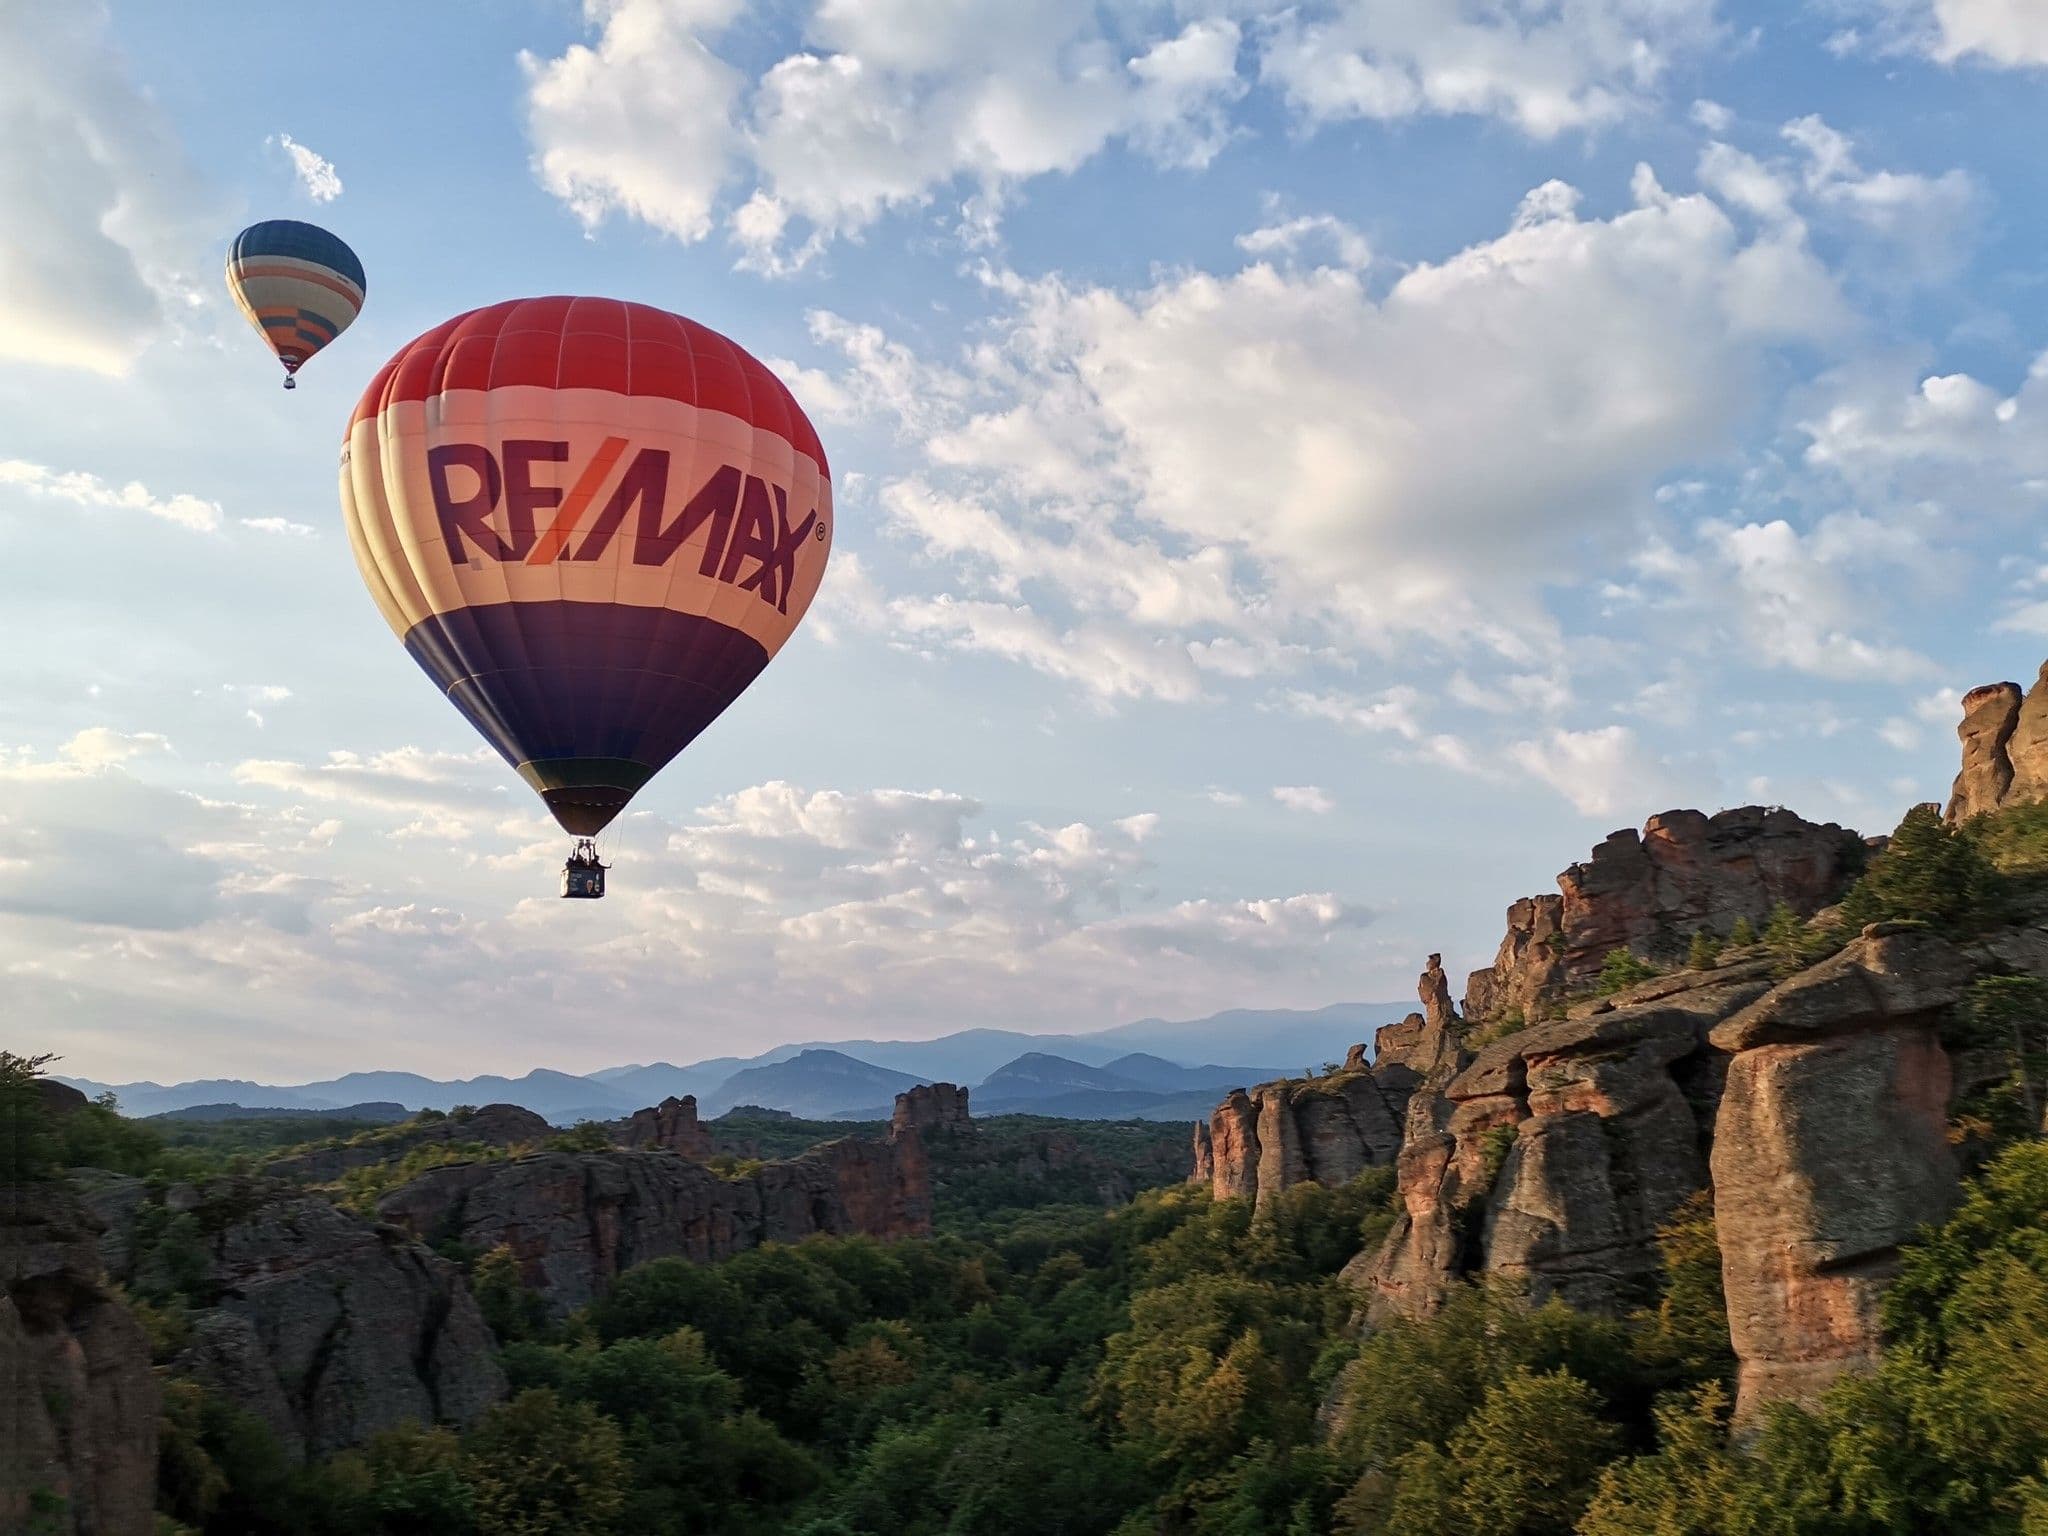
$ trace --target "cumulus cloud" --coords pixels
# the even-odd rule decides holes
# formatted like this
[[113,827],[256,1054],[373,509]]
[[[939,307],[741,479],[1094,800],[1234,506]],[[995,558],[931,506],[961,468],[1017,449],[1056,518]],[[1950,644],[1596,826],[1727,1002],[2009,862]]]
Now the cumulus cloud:
[[1391,120],[1426,114],[1498,117],[1538,140],[1610,123],[1650,100],[1675,62],[1700,53],[1718,34],[1713,0],[1587,0],[1563,6],[1503,6],[1484,0],[1414,0],[1395,6],[1376,0],[1314,2],[1274,13],[1260,62],[1262,76],[1280,88],[1295,111],[1311,122],[1361,118]]
[[96,0],[49,6],[13,5],[0,12],[0,142],[34,149],[0,157],[0,358],[120,375],[175,311],[197,301],[204,227],[215,212],[178,150],[176,136],[108,41],[107,10]]
[[1511,759],[1528,774],[1563,795],[1581,815],[1634,814],[1641,806],[1666,803],[1673,789],[1672,774],[1642,744],[1631,727],[1619,724],[1584,730],[1556,729],[1539,738],[1514,744]]
[[1865,0],[1864,4],[1845,7],[1871,27],[1867,34],[1851,27],[1830,40],[1838,52],[1873,46],[1881,51],[1917,53],[1943,63],[1963,62],[2001,68],[2048,67],[2048,15],[2032,0]]
[[233,766],[233,782],[324,803],[353,804],[412,818],[402,830],[409,834],[458,841],[506,821],[515,810],[506,780],[511,777],[496,754],[487,748],[461,753],[437,752],[408,746],[371,755],[339,749],[317,764],[278,759],[249,759]]
[[334,164],[307,146],[296,141],[288,134],[278,134],[274,140],[285,152],[304,191],[314,202],[331,202],[343,194],[343,184]]
[[738,0],[585,0],[585,19],[600,33],[595,47],[577,44],[550,61],[522,51],[520,62],[528,80],[527,113],[536,174],[545,188],[568,205],[588,230],[616,211],[687,241],[701,239],[711,228],[713,203],[725,178],[734,135],[731,113],[740,87],[739,73],[712,53],[706,41],[721,32],[739,12]]
[[966,642],[1087,683],[1098,696],[1203,697],[1196,670],[1237,677],[1419,640],[1459,652],[1491,652],[1520,672],[1539,670],[1560,644],[1540,592],[1625,540],[1669,466],[1719,452],[1747,420],[1768,356],[1783,343],[1834,336],[1844,308],[1830,277],[1795,230],[1744,232],[1715,199],[1668,194],[1645,169],[1634,180],[1634,206],[1603,220],[1579,217],[1575,189],[1551,182],[1528,195],[1504,234],[1407,271],[1380,297],[1345,265],[1282,271],[1261,260],[1232,273],[1178,272],[1136,291],[991,273],[991,290],[1010,307],[962,363],[926,363],[865,329],[837,321],[813,326],[818,339],[848,352],[839,387],[849,397],[904,403],[897,426],[924,450],[928,472],[884,486],[889,531],[946,574],[954,590],[907,605],[878,601],[869,618]]
[[118,487],[87,471],[60,471],[18,459],[0,460],[0,499],[12,494],[27,499],[65,503],[89,511],[137,512],[199,532],[217,532],[224,518],[220,504],[184,493],[161,496],[135,480]]
[[1274,801],[1287,810],[1316,815],[1327,814],[1335,809],[1335,801],[1324,789],[1313,785],[1273,786],[1271,793]]

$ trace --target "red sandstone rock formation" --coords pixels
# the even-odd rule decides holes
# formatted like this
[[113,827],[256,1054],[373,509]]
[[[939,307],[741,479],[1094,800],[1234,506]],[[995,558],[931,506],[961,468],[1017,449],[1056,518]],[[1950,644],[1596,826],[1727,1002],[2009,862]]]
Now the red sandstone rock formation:
[[1891,931],[1879,924],[1832,958],[1786,981],[1712,1031],[1713,1044],[1732,1056],[1716,1129],[1712,1165],[1731,1334],[1739,1361],[1737,1416],[1747,1418],[1769,1401],[1811,1399],[1845,1371],[1870,1366],[1882,1346],[1879,1304],[1903,1243],[1921,1224],[1941,1219],[1957,1195],[1957,1169],[1946,1135],[1951,1068],[1936,1031],[1940,1016],[1962,998],[1972,968],[1952,946],[1924,930]]
[[1963,756],[1945,816],[1953,823],[2005,807],[2048,802],[2048,662],[2044,664],[2032,687],[2022,694],[2017,683],[2001,682],[1974,688],[1962,698],[1964,717],[1958,727]]
[[1857,834],[1833,824],[1814,824],[1788,811],[1751,806],[1707,816],[1695,810],[1671,811],[1650,818],[1641,834],[1625,829],[1609,835],[1586,862],[1574,864],[1557,877],[1561,896],[1530,898],[1509,908],[1508,931],[1492,968],[1472,974],[1466,989],[1466,1017],[1496,1021],[1517,1012],[1532,1020],[1595,979],[1608,952],[1621,947],[1655,963],[1681,962],[1692,934],[1703,930],[1725,935],[1742,916],[1760,927],[1781,900],[1806,917],[1839,899],[1860,869],[1866,850]]

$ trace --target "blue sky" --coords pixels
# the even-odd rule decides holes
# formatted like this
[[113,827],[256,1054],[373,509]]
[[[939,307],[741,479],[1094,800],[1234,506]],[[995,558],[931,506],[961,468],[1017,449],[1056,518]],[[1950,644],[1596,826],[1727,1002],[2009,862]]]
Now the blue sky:
[[[2032,672],[2048,649],[2048,338],[2041,121],[2048,14],[2026,0],[1823,0],[1780,6],[1649,0],[1125,4],[677,0],[358,7],[313,49],[289,7],[17,6],[0,25],[0,570],[9,642],[0,657],[0,958],[12,1035],[91,1077],[310,1076],[367,1064],[447,1074],[736,1053],[794,1038],[1105,1025],[1137,1016],[1403,996],[1431,950],[1461,970],[1488,960],[1505,908],[1613,829],[1670,806],[1772,802],[1876,831],[1947,785],[1961,689]],[[565,840],[393,643],[359,584],[337,521],[335,452],[367,376],[410,337],[466,307],[546,291],[614,295],[677,309],[729,333],[789,379],[831,452],[839,510],[832,568],[807,624],[750,694],[655,782],[616,829],[613,897],[565,907],[549,894]],[[347,238],[370,271],[366,312],[287,396],[218,278],[233,232],[263,217],[311,218]]]

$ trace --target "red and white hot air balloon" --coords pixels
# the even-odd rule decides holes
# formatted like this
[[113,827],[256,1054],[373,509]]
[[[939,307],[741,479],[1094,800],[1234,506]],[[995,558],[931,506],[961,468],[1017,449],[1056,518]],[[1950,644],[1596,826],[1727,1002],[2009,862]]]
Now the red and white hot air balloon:
[[[390,626],[434,683],[539,794],[566,831],[588,840],[747,688],[789,638],[816,594],[830,551],[832,520],[830,473],[816,432],[781,380],[731,340],[680,315],[611,299],[554,297],[503,302],[453,318],[404,347],[372,380],[350,421],[339,477],[345,523],[362,575]],[[584,843],[564,882],[602,889],[602,868]]]

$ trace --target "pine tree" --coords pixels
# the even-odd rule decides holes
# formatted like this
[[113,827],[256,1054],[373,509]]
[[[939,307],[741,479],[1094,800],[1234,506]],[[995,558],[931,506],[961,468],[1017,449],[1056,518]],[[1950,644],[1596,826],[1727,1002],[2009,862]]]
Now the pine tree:
[[1698,970],[1712,968],[1716,963],[1724,942],[1709,930],[1702,929],[1692,936],[1687,955],[1686,963],[1687,969]]
[[1757,941],[1757,934],[1754,925],[1747,915],[1739,916],[1731,929],[1728,940],[1729,947],[1739,948],[1754,945]]
[[1910,810],[1859,885],[1879,918],[1923,922],[1946,932],[1971,932],[1993,915],[1998,875],[1973,842],[1941,819],[1934,805],[1924,804]]

